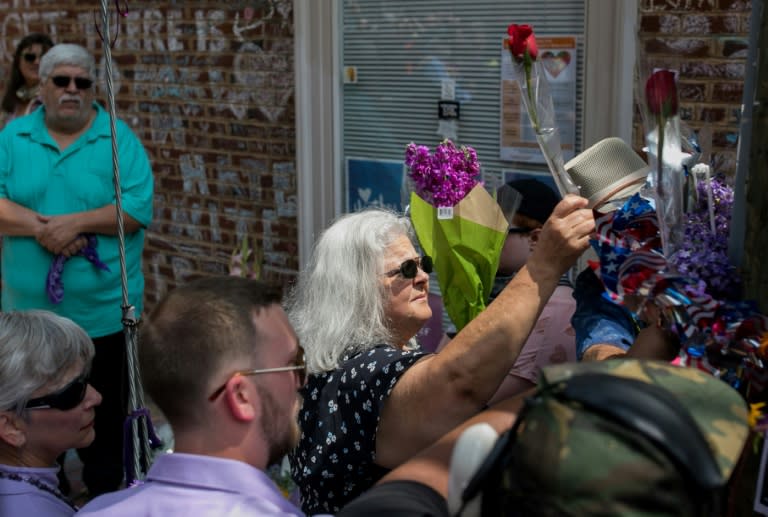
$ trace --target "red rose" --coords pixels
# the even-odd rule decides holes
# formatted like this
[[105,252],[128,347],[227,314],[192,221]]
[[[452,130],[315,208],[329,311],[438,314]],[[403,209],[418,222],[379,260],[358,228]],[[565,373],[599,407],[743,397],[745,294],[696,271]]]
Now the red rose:
[[511,24],[508,28],[508,43],[510,52],[513,58],[519,63],[524,61],[526,50],[532,61],[536,59],[538,51],[532,27],[529,25],[523,25]]
[[651,113],[655,115],[660,115],[666,118],[677,114],[678,108],[678,97],[675,80],[675,74],[669,70],[658,70],[651,75],[646,83],[645,91],[648,108]]

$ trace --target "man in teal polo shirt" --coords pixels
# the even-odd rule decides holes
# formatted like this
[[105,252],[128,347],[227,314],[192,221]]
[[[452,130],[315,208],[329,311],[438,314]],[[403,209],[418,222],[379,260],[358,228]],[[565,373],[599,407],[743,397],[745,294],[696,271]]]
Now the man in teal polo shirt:
[[[96,438],[91,447],[79,451],[84,464],[83,480],[92,496],[118,488],[122,480],[122,425],[126,415],[127,384],[124,334],[122,330],[122,296],[113,175],[112,146],[109,116],[94,99],[95,62],[92,55],[79,45],[63,44],[53,46],[40,62],[42,107],[30,115],[15,120],[0,133],[0,232],[4,237],[2,249],[2,306],[4,310],[47,309],[73,320],[86,330],[96,346],[90,382],[103,396],[103,402],[96,412]],[[119,159],[129,301],[141,313],[144,284],[141,261],[145,230],[152,217],[153,179],[148,157],[140,141],[122,121],[116,121],[117,150]]]

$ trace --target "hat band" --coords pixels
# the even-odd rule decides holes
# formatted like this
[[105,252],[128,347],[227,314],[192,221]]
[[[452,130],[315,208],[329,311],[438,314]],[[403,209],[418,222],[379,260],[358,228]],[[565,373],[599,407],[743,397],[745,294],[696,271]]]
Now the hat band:
[[611,184],[595,193],[588,198],[590,208],[591,207],[596,207],[610,200],[612,196],[633,185],[645,180],[650,169],[650,166],[646,166],[626,176],[618,182]]

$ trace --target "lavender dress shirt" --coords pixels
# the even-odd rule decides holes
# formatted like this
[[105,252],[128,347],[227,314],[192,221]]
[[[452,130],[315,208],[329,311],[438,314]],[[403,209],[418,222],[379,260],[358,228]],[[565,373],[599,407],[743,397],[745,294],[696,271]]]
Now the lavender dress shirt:
[[[74,509],[55,495],[26,482],[8,479],[3,477],[0,480],[0,516],[22,516],[69,517],[74,514]],[[0,473],[7,475],[18,475],[25,479],[34,479],[48,487],[55,493],[58,489],[58,481],[57,477],[58,467],[46,468],[36,468],[14,467],[0,464]]]
[[76,515],[122,517],[145,516],[149,517],[264,516],[305,516],[302,512],[283,496],[277,487],[263,471],[239,461],[192,454],[172,453],[159,456],[151,467],[143,484],[97,497],[82,508]]

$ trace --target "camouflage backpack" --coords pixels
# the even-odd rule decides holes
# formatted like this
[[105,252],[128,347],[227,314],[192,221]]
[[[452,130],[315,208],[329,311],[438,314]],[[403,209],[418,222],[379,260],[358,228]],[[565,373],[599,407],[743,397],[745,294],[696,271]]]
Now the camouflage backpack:
[[536,393],[528,399],[513,428],[501,436],[462,494],[464,502],[482,494],[482,515],[560,516],[565,515],[657,516],[662,515],[722,515],[726,484],[740,455],[748,433],[746,404],[737,392],[725,383],[703,372],[653,361],[613,360],[609,361],[555,365],[544,369]]

